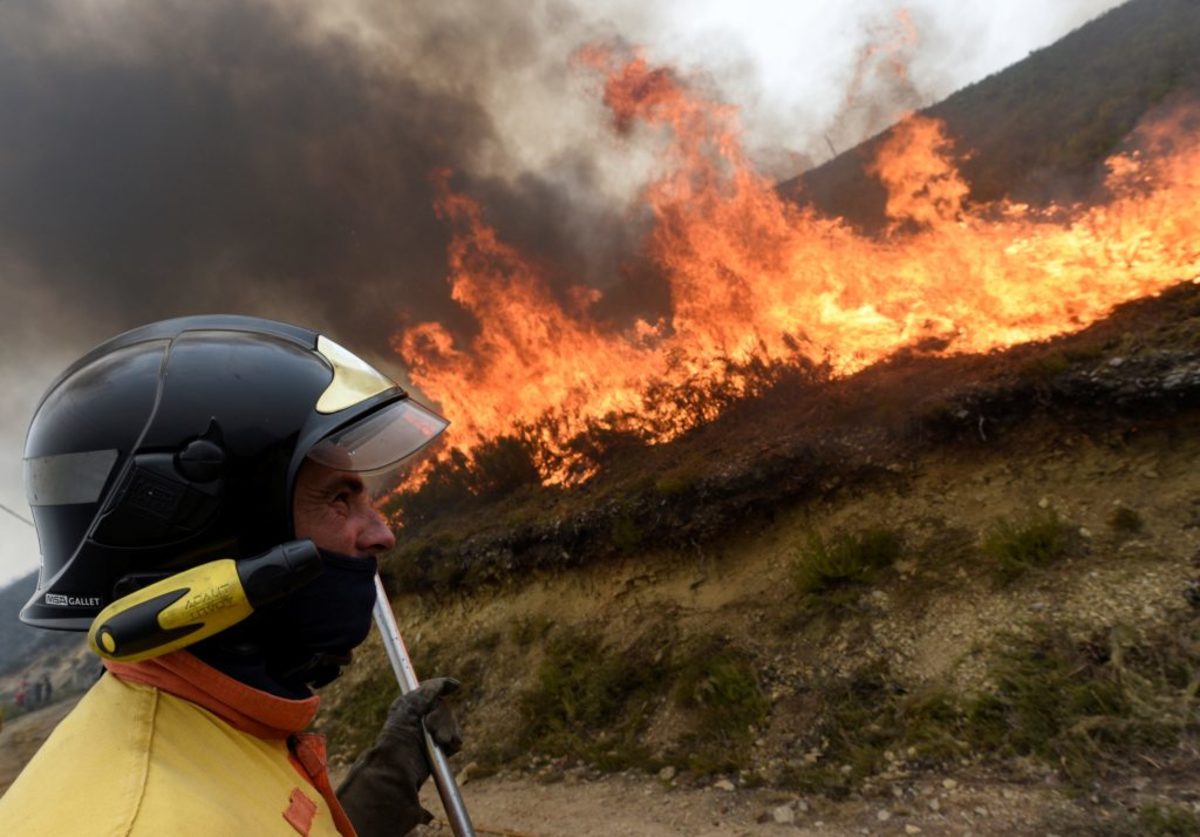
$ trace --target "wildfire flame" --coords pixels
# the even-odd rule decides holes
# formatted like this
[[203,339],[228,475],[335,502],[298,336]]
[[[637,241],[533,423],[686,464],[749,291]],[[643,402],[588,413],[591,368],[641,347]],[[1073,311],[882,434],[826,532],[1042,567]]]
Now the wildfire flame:
[[1107,315],[1115,305],[1200,276],[1200,142],[1179,124],[1185,113],[1141,131],[1141,149],[1108,160],[1107,200],[1094,206],[1033,208],[1012,202],[970,206],[942,123],[912,115],[894,128],[869,169],[886,187],[889,230],[881,236],[864,236],[843,221],[791,203],[753,169],[743,154],[735,108],[691,92],[670,70],[594,48],[580,54],[582,64],[606,74],[602,97],[620,133],[646,125],[669,136],[660,175],[642,193],[654,217],[645,250],[670,287],[671,317],[616,334],[587,315],[596,292],[580,289],[571,306],[555,298],[536,262],[499,239],[474,200],[449,189],[449,172],[439,172],[438,215],[453,228],[448,280],[453,298],[479,322],[478,335],[460,344],[441,323],[422,323],[395,336],[394,347],[409,366],[413,381],[453,419],[448,442],[466,454],[501,435],[522,435],[535,444],[541,476],[548,482],[575,481],[590,474],[591,465],[569,440],[601,421],[661,443],[712,417],[724,403],[755,390],[763,368],[824,363],[834,375],[849,375],[906,347],[935,345],[947,353],[983,352],[1077,330]]

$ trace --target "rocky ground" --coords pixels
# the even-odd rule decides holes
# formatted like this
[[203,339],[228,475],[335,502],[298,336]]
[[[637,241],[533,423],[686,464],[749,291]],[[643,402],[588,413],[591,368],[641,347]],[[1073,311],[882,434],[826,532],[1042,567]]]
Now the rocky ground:
[[[962,749],[931,759],[914,748],[867,752],[878,740],[839,749],[812,732],[823,718],[825,691],[869,667],[886,664],[888,686],[914,695],[934,686],[963,696],[989,687],[998,638],[1033,636],[1051,626],[1075,642],[1115,641],[1134,652],[1146,637],[1187,633],[1200,619],[1188,596],[1200,571],[1200,438],[1192,417],[1179,424],[1145,426],[1131,434],[1123,421],[1100,433],[1040,421],[964,458],[960,450],[931,455],[899,468],[876,487],[860,486],[778,514],[773,522],[690,551],[667,549],[452,597],[400,597],[394,604],[419,665],[430,674],[457,673],[466,683],[467,751],[454,761],[466,774],[465,796],[478,822],[497,834],[750,834],[786,831],[835,834],[1194,833],[1200,811],[1200,764],[1191,691],[1181,690],[1185,734],[1169,747],[1111,755],[1097,749],[1093,773],[1078,781],[1046,757]],[[547,641],[574,626],[603,635],[605,654],[633,654],[649,632],[667,653],[714,635],[752,664],[769,709],[735,769],[699,774],[679,759],[689,713],[668,697],[657,698],[638,734],[649,749],[632,769],[601,771],[580,758],[510,750],[497,768],[491,745],[528,725],[528,694],[537,693],[544,640],[529,641],[528,626]],[[904,534],[904,553],[844,607],[812,610],[796,592],[790,575],[809,532],[858,531],[881,524]],[[1075,550],[1010,582],[999,583],[980,544],[999,516],[1053,512],[1078,538]],[[854,780],[824,790],[803,785],[823,765]],[[1137,532],[1113,526],[1119,509],[1137,510]]]
[[[1092,811],[1066,800],[1052,790],[1035,786],[999,786],[987,780],[923,780],[899,790],[893,798],[836,803],[770,790],[736,790],[727,781],[700,788],[677,788],[651,777],[619,775],[547,785],[531,784],[528,780],[490,779],[465,786],[464,796],[480,833],[507,837],[563,835],[629,835],[633,837],[666,837],[670,835],[852,835],[864,834],[989,835],[1030,834],[1079,833],[1112,820],[1113,815],[1098,806]],[[444,821],[421,829],[427,835],[449,833]],[[429,810],[439,812],[437,796],[429,791],[423,800]]]
[[5,722],[0,732],[0,796],[11,785],[25,765],[57,725],[78,702],[78,695],[56,702]]
[[[1200,468],[1200,288],[1192,285],[1135,305],[1080,335],[995,356],[941,359],[909,355],[845,383],[786,388],[670,446],[623,460],[579,497],[520,497],[461,520],[458,530],[431,526],[410,535],[391,560],[422,571],[397,573],[416,590],[393,601],[421,672],[460,676],[468,750],[456,759],[478,820],[503,833],[739,834],[784,829],[832,833],[1200,833],[1196,696],[1200,681]],[[332,690],[323,723],[335,737],[334,761],[345,762],[364,744],[391,695],[379,648],[369,648],[362,668]],[[879,566],[837,583],[799,584],[797,568],[874,532],[902,545]],[[697,656],[714,661],[695,690]],[[1037,557],[1008,566],[1007,551]]]

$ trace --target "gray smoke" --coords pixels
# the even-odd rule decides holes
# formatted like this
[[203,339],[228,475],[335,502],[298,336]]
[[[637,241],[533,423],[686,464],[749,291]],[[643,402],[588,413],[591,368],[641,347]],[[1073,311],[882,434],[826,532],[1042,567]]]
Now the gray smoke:
[[[571,9],[560,5],[417,3],[355,6],[356,23],[332,20],[314,4],[218,1],[144,4],[7,3],[0,6],[0,113],[5,114],[0,159],[0,262],[9,266],[4,281],[6,328],[29,322],[29,296],[43,296],[100,324],[99,335],[165,316],[219,310],[293,316],[382,351],[401,318],[436,318],[470,329],[446,296],[444,252],[449,230],[434,216],[431,171],[448,166],[458,173],[456,184],[486,201],[490,217],[514,243],[532,246],[563,284],[591,279],[567,272],[601,272],[595,254],[620,244],[625,234],[619,211],[586,197],[598,172],[585,156],[557,161],[558,180],[523,172],[513,178],[494,125],[496,82],[535,75],[547,60],[546,45],[560,46],[564,30],[581,42],[587,34]],[[38,325],[47,340],[60,336],[53,318]]]

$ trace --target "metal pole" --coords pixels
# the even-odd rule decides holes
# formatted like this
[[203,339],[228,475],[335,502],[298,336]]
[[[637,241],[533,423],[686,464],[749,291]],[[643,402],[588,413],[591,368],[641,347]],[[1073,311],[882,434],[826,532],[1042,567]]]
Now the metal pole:
[[[402,693],[407,693],[417,688],[419,682],[401,635],[380,577],[375,575],[376,599],[374,609],[374,617],[381,634],[386,651]],[[475,837],[475,831],[446,757],[427,731],[424,731],[426,750],[432,769],[432,773],[451,829],[456,837]]]

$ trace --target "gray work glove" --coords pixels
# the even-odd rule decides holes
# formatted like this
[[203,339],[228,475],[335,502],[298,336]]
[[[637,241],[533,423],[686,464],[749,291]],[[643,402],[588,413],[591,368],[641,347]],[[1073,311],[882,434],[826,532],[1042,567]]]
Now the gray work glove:
[[419,789],[431,773],[423,739],[422,724],[445,754],[450,757],[461,748],[461,732],[452,711],[442,697],[459,689],[459,682],[450,678],[431,678],[421,683],[417,689],[397,698],[390,707],[387,719],[374,745],[355,762],[337,790],[337,795],[359,837],[391,837],[404,834],[418,825],[429,822],[433,816],[419,805]]

